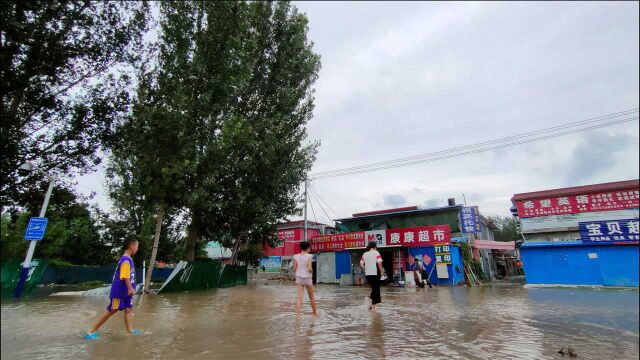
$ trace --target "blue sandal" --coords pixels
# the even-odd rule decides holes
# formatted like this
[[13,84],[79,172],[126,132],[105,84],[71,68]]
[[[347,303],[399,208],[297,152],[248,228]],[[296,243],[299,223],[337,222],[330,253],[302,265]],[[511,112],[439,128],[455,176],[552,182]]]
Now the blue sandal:
[[84,339],[89,340],[96,340],[100,339],[100,336],[98,332],[90,333],[89,334],[88,332],[83,334]]
[[136,335],[141,334],[141,330],[137,329],[133,329],[131,334],[134,335]]

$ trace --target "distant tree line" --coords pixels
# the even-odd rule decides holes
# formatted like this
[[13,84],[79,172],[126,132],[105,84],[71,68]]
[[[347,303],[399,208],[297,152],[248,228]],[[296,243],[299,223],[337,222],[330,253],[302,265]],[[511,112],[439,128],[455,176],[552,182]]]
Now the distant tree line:
[[[168,261],[197,258],[207,241],[219,241],[233,251],[234,260],[256,261],[261,246],[276,242],[276,222],[300,211],[299,189],[314,161],[318,143],[307,140],[306,125],[311,118],[314,102],[312,87],[320,70],[320,60],[307,37],[307,18],[288,2],[206,1],[172,1],[160,2],[18,1],[0,3],[0,39],[1,151],[2,260],[23,256],[27,245],[22,238],[28,217],[37,215],[47,186],[46,178],[36,173],[21,175],[17,169],[27,161],[58,177],[47,214],[50,221],[45,239],[38,245],[35,256],[76,264],[98,264],[111,261],[123,240],[132,235],[141,240],[140,259],[148,259],[155,248],[157,259]],[[113,208],[106,214],[74,191],[74,176],[94,171],[101,163],[106,167],[106,186]]]

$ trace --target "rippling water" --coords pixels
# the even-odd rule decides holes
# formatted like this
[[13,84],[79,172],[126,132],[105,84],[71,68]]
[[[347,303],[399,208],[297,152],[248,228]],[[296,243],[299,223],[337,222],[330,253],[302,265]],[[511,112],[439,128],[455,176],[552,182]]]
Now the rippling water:
[[459,359],[562,359],[557,352],[561,347],[573,346],[581,359],[638,359],[638,290],[551,289],[526,289],[521,287],[441,288],[426,289],[383,288],[383,303],[375,314],[368,313],[364,300],[369,291],[362,287],[318,286],[317,291],[320,318],[312,319],[307,302],[301,319],[295,317],[295,287],[291,284],[258,285],[180,294],[146,295],[136,303],[135,327],[143,330],[143,335],[131,336],[125,335],[122,315],[116,314],[101,330],[102,340],[86,342],[81,336],[103,311],[108,301],[99,298],[75,296],[39,298],[20,302],[3,302],[1,308],[1,359],[130,359],[134,358],[201,359],[221,358],[356,359],[360,358]]

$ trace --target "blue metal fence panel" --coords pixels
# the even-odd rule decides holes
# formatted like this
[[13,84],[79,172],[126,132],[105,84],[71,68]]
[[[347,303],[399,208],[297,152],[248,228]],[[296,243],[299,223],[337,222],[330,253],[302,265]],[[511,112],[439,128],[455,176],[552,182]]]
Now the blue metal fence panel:
[[346,250],[347,251],[342,251],[336,252],[335,256],[336,272],[336,279],[338,280],[344,274],[351,274],[351,258],[350,251]]
[[572,241],[561,243],[524,243],[521,249],[521,254],[526,282],[530,284],[590,285],[617,286],[623,286],[638,287],[639,271],[639,245],[605,244],[585,244],[581,242]]

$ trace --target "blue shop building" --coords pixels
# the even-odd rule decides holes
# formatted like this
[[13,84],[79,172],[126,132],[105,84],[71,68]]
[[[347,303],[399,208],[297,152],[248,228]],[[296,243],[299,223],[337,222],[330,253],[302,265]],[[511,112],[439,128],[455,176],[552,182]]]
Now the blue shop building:
[[520,232],[523,240],[520,251],[527,284],[545,285],[639,287],[639,251],[640,247],[639,220],[640,180],[631,180],[517,194],[512,197],[512,212],[518,221]]

